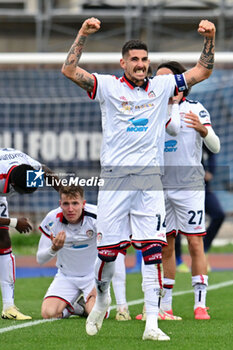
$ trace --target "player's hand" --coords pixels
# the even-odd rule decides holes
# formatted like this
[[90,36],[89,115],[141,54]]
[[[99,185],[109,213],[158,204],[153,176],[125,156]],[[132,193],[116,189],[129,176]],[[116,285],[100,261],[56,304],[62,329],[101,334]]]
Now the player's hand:
[[207,20],[202,20],[199,24],[198,30],[199,34],[205,37],[210,38],[214,38],[215,36],[216,29],[214,23],[211,22]]
[[61,231],[54,237],[53,233],[51,233],[50,238],[51,236],[52,246],[52,250],[57,251],[61,249],[64,245],[64,244],[66,237],[65,231]]
[[183,92],[178,92],[178,94],[176,96],[172,97],[172,104],[176,104],[180,103],[181,99],[182,101],[183,96]]
[[208,131],[206,127],[202,124],[201,123],[198,116],[191,111],[190,112],[185,114],[184,119],[184,120],[187,125],[187,127],[195,129],[201,136],[201,137],[205,137],[208,133]]
[[96,32],[100,29],[100,26],[101,22],[96,18],[92,17],[87,19],[83,22],[83,23],[81,28],[79,32],[80,35],[84,35],[87,36]]
[[27,218],[18,218],[17,221],[16,230],[21,233],[26,233],[31,231],[32,230],[32,226],[28,220]]

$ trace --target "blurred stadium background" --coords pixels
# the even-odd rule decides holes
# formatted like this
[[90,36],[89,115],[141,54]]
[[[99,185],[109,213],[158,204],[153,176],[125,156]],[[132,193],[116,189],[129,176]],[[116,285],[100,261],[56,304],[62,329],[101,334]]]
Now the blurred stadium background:
[[[181,61],[188,67],[192,66],[198,58],[202,47],[202,40],[196,31],[199,21],[204,18],[211,20],[216,24],[217,30],[216,50],[217,54],[216,68],[211,78],[193,88],[189,98],[200,100],[210,112],[214,128],[221,139],[222,147],[221,152],[217,157],[218,169],[214,187],[228,217],[222,230],[231,233],[233,208],[233,176],[232,172],[233,160],[233,109],[232,105],[233,93],[233,24],[233,0],[201,1],[111,0],[10,0],[6,1],[0,0],[0,114],[1,118],[0,147],[13,147],[21,150],[51,167],[56,172],[62,174],[75,174],[81,177],[99,176],[99,153],[101,138],[100,112],[98,104],[90,101],[86,93],[60,74],[61,66],[79,28],[84,19],[93,15],[102,21],[102,30],[93,36],[89,37],[85,52],[82,57],[82,66],[91,72],[112,73],[120,76],[121,72],[118,65],[121,47],[125,40],[132,38],[140,38],[148,43],[153,71],[162,60],[173,59]],[[28,215],[36,226],[45,213],[57,205],[58,197],[56,191],[42,189],[31,196],[20,196],[16,195],[9,200],[11,213]],[[86,191],[87,200],[96,204],[96,189]]]

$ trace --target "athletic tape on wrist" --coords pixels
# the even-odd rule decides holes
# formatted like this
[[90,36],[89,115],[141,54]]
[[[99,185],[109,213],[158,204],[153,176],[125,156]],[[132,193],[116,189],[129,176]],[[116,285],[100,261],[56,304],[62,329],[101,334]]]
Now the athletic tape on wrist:
[[13,228],[15,228],[17,225],[18,219],[16,218],[10,218],[10,221],[9,226]]

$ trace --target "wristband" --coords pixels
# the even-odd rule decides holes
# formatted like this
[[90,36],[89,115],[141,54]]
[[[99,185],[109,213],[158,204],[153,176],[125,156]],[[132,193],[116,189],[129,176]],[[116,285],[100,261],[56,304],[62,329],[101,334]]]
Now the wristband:
[[18,221],[18,219],[16,218],[10,218],[9,226],[13,228],[16,228]]

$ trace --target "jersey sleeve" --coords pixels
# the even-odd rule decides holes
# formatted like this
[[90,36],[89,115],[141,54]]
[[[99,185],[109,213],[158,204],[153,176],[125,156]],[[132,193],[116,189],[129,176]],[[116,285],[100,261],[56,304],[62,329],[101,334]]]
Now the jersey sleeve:
[[198,102],[196,106],[197,110],[196,112],[193,112],[197,114],[201,123],[206,126],[211,126],[211,120],[209,112],[205,108],[202,104]]
[[179,110],[179,106],[178,104],[174,104],[172,105],[168,105],[168,115],[166,123],[166,131],[169,135],[174,136],[176,136],[180,131],[181,123]]
[[53,258],[53,257],[58,253],[51,250],[52,243],[51,238],[51,233],[54,233],[54,229],[55,223],[53,217],[54,219],[54,211],[52,211],[44,218],[39,227],[42,233],[39,243],[39,244],[36,256],[37,261],[39,264],[43,264],[47,262]]
[[39,228],[42,233],[47,237],[50,239],[51,233],[54,233],[54,229],[55,223],[52,213],[49,213],[43,220],[40,225]]
[[117,77],[110,75],[106,74],[102,74],[94,73],[93,76],[95,81],[93,90],[90,94],[88,91],[88,96],[92,99],[97,101],[101,103],[103,103],[108,95],[108,89],[111,89],[112,85],[113,87],[114,79],[118,79]]
[[186,86],[185,79],[183,74],[179,75],[179,79],[178,80],[178,75],[168,74],[156,76],[151,80],[152,82],[152,86],[155,90],[155,94],[163,94],[169,98],[172,97],[177,94],[177,89],[178,91],[182,91],[187,88]]
[[50,239],[44,235],[42,234],[40,239],[36,256],[36,259],[39,264],[43,264],[49,261],[58,253],[51,250],[52,243]]

